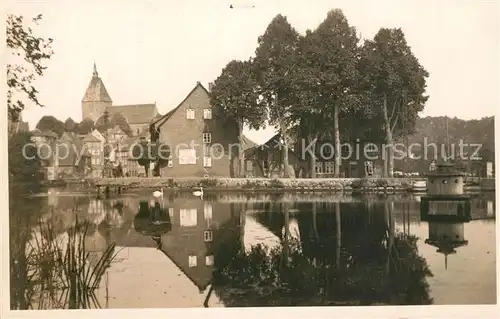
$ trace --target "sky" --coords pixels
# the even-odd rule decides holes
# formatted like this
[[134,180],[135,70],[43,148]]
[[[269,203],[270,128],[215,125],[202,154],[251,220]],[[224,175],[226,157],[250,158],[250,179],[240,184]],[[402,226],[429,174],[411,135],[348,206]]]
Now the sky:
[[[63,121],[70,117],[76,121],[81,121],[81,100],[90,81],[94,62],[115,105],[147,103],[156,103],[162,115],[177,106],[198,81],[205,85],[216,79],[225,65],[233,59],[245,60],[254,55],[258,39],[274,16],[282,13],[300,33],[315,28],[324,20],[328,11],[337,8],[342,9],[350,24],[355,27],[362,38],[372,38],[381,27],[401,27],[413,52],[429,73],[427,93],[430,97],[422,116],[448,116],[469,119],[495,115],[499,108],[499,69],[500,63],[499,40],[499,6],[497,1],[368,1],[224,0],[149,1],[129,0],[88,0],[12,1],[7,4],[7,12],[21,14],[30,17],[42,13],[43,21],[33,30],[38,36],[54,38],[54,56],[46,64],[48,68],[44,76],[35,82],[44,109],[33,105],[27,107],[22,116],[32,129],[43,115],[52,115]],[[273,127],[263,131],[244,131],[248,137],[259,143],[265,142],[274,132]]]

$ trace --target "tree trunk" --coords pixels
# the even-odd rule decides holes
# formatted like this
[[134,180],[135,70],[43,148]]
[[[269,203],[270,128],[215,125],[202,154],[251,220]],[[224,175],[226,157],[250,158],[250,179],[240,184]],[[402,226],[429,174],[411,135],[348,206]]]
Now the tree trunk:
[[317,135],[311,136],[310,134],[308,137],[308,142],[313,144],[312,150],[313,148],[313,153],[310,158],[310,165],[309,170],[310,174],[309,174],[311,178],[316,178],[315,165],[316,167],[316,151],[315,153],[316,147],[316,143]]
[[149,177],[149,166],[150,164],[149,163],[144,166],[145,170],[145,176],[148,177]]
[[288,144],[288,140],[286,132],[286,130],[280,123],[281,129],[281,133],[282,131],[281,137],[283,140],[283,148],[284,146],[283,153],[283,157],[284,173],[284,177],[287,178],[291,177],[289,171],[289,163]]
[[245,162],[244,147],[243,132],[242,134],[243,128],[243,124],[242,122],[238,122],[238,128],[239,150],[239,157],[240,161],[239,168],[239,174],[241,178],[244,178],[246,174],[245,173]]
[[337,178],[340,176],[340,149],[341,151],[340,144],[339,122],[339,107],[336,103],[334,106],[334,136],[335,150],[334,173],[334,177]]
[[[389,120],[387,106],[387,96],[388,95],[384,94],[383,103],[383,112],[385,125],[386,137],[386,141],[388,146],[387,151],[388,152],[385,161],[387,161],[387,171],[385,172],[385,176],[388,177],[393,177],[394,158],[393,153],[394,151],[392,143],[393,143],[393,139],[392,135],[391,124]],[[385,169],[385,165],[384,163],[384,167]]]

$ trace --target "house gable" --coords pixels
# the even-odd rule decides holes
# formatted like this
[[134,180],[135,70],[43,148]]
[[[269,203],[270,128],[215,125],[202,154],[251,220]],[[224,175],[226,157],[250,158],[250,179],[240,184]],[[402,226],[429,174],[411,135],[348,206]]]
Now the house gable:
[[[172,153],[173,165],[162,170],[162,176],[206,177],[207,176],[232,176],[230,169],[230,163],[228,154],[230,144],[237,143],[237,136],[230,129],[230,127],[219,121],[214,117],[210,119],[203,119],[203,109],[212,109],[209,92],[198,82],[181,103],[175,108],[163,116],[163,118],[153,125],[160,130],[159,142],[170,146]],[[195,149],[195,155],[189,155],[197,157],[189,164],[185,163],[179,156],[180,149]],[[214,158],[209,166],[204,164],[205,157]],[[188,109],[194,110],[194,118],[189,118],[187,113]],[[203,139],[204,133],[210,133],[209,141]],[[218,143],[217,149],[211,147]]]
[[97,138],[102,142],[106,141],[105,140],[104,136],[96,129],[95,129],[90,133]]

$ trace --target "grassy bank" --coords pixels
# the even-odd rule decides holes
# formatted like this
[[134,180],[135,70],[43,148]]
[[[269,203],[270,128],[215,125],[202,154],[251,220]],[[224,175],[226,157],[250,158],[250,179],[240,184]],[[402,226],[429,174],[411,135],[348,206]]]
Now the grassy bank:
[[412,180],[399,178],[389,179],[374,178],[366,179],[343,178],[333,179],[335,178],[324,179],[294,179],[240,178],[186,178],[182,179],[164,178],[152,178],[129,178],[107,179],[98,179],[93,182],[97,185],[102,186],[110,185],[117,186],[121,186],[125,188],[155,188],[164,187],[171,190],[181,190],[197,188],[201,186],[208,190],[260,191],[278,190],[285,191],[301,191],[305,190],[324,191],[341,191],[358,192],[365,191],[386,191],[390,192],[403,191],[408,191]]

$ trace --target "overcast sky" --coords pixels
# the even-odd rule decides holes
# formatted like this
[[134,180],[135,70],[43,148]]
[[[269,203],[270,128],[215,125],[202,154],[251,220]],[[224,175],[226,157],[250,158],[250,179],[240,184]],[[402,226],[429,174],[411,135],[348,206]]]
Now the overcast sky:
[[[55,54],[48,63],[46,75],[36,83],[44,109],[29,106],[23,114],[32,129],[43,115],[52,115],[63,121],[68,117],[81,121],[81,100],[91,78],[94,60],[114,104],[156,103],[162,114],[177,106],[199,80],[205,85],[216,78],[226,63],[233,59],[246,59],[254,54],[257,40],[273,17],[280,13],[288,17],[289,22],[301,33],[316,27],[331,9],[340,8],[364,38],[371,38],[382,27],[401,27],[414,53],[430,74],[427,92],[430,96],[423,116],[445,115],[468,119],[494,115],[499,107],[499,10],[497,1],[357,1],[236,0],[136,1],[87,0],[11,1],[8,11],[29,16],[43,14],[43,21],[36,31],[39,36],[53,37]],[[274,130],[246,133],[249,137],[258,142],[264,142]],[[235,8],[228,8],[232,2]]]

